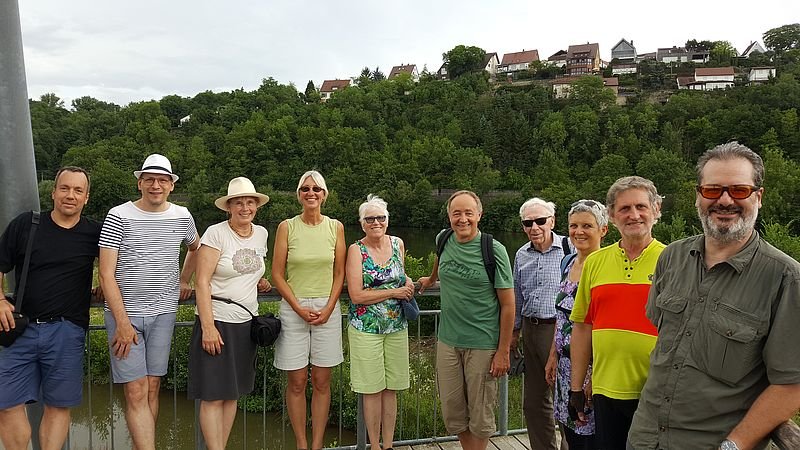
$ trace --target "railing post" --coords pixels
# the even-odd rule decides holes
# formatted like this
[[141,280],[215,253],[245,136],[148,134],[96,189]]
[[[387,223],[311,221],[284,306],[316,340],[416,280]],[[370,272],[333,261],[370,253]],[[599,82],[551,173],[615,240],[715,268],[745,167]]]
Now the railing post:
[[357,437],[356,450],[366,450],[367,442],[367,434],[364,416],[363,401],[363,397],[361,393],[357,394],[358,399],[357,412]]
[[508,433],[508,375],[503,375],[499,381],[499,433],[504,436],[509,434]]

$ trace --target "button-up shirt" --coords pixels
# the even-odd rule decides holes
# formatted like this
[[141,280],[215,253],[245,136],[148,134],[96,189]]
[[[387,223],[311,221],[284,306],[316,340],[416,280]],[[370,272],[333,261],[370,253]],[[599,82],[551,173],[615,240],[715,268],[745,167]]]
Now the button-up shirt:
[[534,248],[533,244],[529,242],[522,246],[516,253],[513,273],[515,290],[516,310],[514,330],[520,329],[522,317],[533,317],[543,319],[555,318],[555,298],[558,292],[561,279],[560,268],[561,261],[565,254],[565,249],[562,249],[563,241],[562,237],[551,231],[553,240],[550,248],[543,252]]
[[[651,356],[651,367],[629,435],[629,440],[634,449],[714,449],[742,419],[758,396],[771,384],[800,384],[800,353],[794,349],[800,339],[800,264],[770,245],[754,232],[747,244],[733,257],[708,269],[704,263],[704,237],[696,236],[679,241],[667,247],[658,261],[646,309],[647,316],[658,328],[658,338]],[[757,448],[764,448],[767,443],[765,439]]]

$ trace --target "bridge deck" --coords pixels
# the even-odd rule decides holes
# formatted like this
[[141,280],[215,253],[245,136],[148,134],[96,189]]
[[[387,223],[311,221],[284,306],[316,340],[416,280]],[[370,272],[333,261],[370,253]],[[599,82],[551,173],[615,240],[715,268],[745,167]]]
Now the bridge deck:
[[[487,450],[530,450],[530,444],[527,434],[519,434],[511,436],[498,436],[491,439]],[[457,441],[445,442],[419,445],[409,446],[395,447],[395,450],[451,450],[462,449]]]

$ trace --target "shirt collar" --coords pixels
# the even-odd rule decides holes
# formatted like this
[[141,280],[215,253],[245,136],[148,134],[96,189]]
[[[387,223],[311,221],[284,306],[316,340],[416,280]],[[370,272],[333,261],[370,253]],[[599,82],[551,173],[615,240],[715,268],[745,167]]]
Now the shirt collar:
[[529,242],[527,248],[528,251],[533,251],[541,253],[547,253],[551,251],[555,248],[562,248],[562,238],[551,230],[552,239],[552,243],[548,250],[543,252],[539,252],[539,250],[534,247],[533,243]]
[[[759,235],[757,231],[753,229],[753,232],[745,245],[734,255],[724,262],[728,264],[732,267],[739,273],[743,271],[745,267],[752,259],[755,253],[758,249]],[[693,257],[703,258],[705,251],[705,236],[700,234],[690,247],[689,252]]]

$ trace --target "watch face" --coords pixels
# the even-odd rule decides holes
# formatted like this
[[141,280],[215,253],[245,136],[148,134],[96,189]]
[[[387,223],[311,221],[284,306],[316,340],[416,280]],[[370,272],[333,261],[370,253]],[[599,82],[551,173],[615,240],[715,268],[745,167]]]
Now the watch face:
[[723,441],[722,442],[720,446],[720,450],[739,450],[738,446],[732,441],[727,439]]

